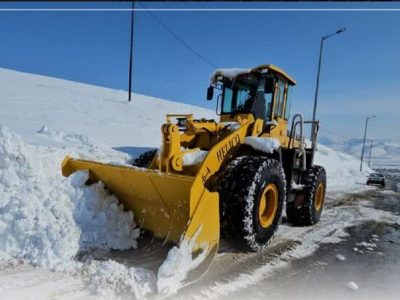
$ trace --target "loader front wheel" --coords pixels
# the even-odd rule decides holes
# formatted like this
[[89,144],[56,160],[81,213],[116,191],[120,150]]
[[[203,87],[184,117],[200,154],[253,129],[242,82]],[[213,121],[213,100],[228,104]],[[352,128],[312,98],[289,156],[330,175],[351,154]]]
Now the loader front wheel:
[[299,226],[315,225],[319,220],[322,212],[325,199],[326,187],[326,172],[323,167],[315,165],[310,170],[304,181],[304,192],[298,195],[294,201],[287,203],[286,209],[287,217],[290,223]]
[[261,250],[269,241],[277,229],[281,219],[283,205],[285,197],[285,176],[281,164],[276,160],[264,157],[258,157],[244,156],[236,159],[229,163],[225,169],[220,175],[218,182],[218,190],[220,195],[221,211],[221,228],[222,236],[238,244],[239,247],[254,251]]
[[132,165],[137,167],[144,168],[148,168],[150,165],[158,150],[156,149],[152,150],[150,150],[143,153],[133,160]]

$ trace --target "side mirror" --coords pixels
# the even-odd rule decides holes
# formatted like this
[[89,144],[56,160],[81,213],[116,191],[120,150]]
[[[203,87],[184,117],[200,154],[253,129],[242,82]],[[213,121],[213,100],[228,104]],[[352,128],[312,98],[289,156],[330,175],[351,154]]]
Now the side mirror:
[[264,93],[267,94],[272,94],[274,85],[274,79],[272,78],[266,78],[264,88]]
[[207,90],[207,100],[209,101],[213,99],[213,94],[214,90],[213,86],[210,85]]

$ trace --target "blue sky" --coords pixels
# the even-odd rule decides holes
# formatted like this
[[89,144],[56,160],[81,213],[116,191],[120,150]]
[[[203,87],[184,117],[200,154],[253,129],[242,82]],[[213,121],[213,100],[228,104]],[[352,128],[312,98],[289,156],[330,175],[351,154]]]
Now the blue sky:
[[[400,112],[400,58],[400,11],[296,11],[176,12],[153,12],[158,18],[196,50],[219,67],[248,67],[270,62],[283,68],[299,82],[294,91],[292,112],[299,111],[310,117],[312,110],[320,37],[344,26],[347,31],[326,41],[322,67],[318,115],[321,120],[321,134],[333,133],[350,137],[362,137],[365,116],[373,113],[379,115],[375,120],[371,120],[370,137],[399,138]],[[51,76],[119,89],[127,89],[130,12],[20,12],[0,11],[0,67]],[[136,12],[133,86],[135,92],[215,109],[215,102],[205,102],[205,92],[208,85],[208,78],[213,68],[184,47],[147,13]],[[266,8],[400,8],[398,3],[222,3],[146,3],[147,7],[185,8],[189,7]],[[0,3],[0,8],[20,7],[41,8],[45,7],[66,8],[129,8],[129,3]]]

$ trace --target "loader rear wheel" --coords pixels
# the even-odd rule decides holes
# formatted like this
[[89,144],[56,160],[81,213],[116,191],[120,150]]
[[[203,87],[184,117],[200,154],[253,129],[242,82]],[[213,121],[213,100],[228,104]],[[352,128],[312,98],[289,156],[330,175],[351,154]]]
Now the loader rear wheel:
[[[325,199],[326,187],[326,172],[323,167],[315,165],[310,169],[308,174],[305,179],[304,184],[305,186],[303,194],[299,194],[294,201],[287,203],[286,210],[288,220],[293,224],[299,226],[304,226],[316,224],[319,220],[322,212]],[[298,201],[299,197],[303,201]]]
[[156,149],[152,150],[150,150],[143,153],[133,160],[132,165],[138,167],[143,168],[147,168],[151,165],[150,164],[157,153],[158,150]]
[[285,197],[285,189],[286,185],[284,171],[279,161],[264,157],[259,157],[243,156],[235,159],[227,165],[225,169],[220,175],[218,182],[218,190],[220,195],[221,211],[221,230],[222,236],[237,243],[239,247],[254,251],[261,250],[269,241],[277,229],[281,219],[283,205]]

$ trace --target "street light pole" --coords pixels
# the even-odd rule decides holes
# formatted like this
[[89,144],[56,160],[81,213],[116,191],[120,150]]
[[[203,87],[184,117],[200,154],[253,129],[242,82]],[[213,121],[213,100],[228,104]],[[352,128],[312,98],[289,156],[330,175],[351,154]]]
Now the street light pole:
[[362,171],[363,161],[364,152],[365,146],[366,136],[368,124],[368,120],[372,118],[374,118],[377,116],[375,115],[371,116],[370,116],[366,118],[364,134],[363,144],[361,156],[360,167],[360,171]]
[[373,144],[373,140],[371,140],[370,148],[369,155],[368,167],[370,167],[371,157],[372,150]]
[[134,1],[132,0],[131,22],[130,25],[130,47],[129,66],[129,70],[128,95],[128,99],[129,103],[131,101],[132,83],[132,74],[133,54],[133,48],[134,28]]
[[[313,114],[312,120],[313,120],[311,132],[312,147],[315,149],[316,143],[316,137],[315,139],[316,131],[316,123],[315,125],[316,118],[316,114],[318,99],[319,87],[322,58],[323,49],[324,41],[329,38],[333,36],[341,33],[345,31],[346,30],[343,26],[343,28],[341,28],[335,32],[322,37],[321,39],[320,48],[318,67],[316,85],[314,101]],[[313,161],[313,157],[311,162],[312,163]]]

